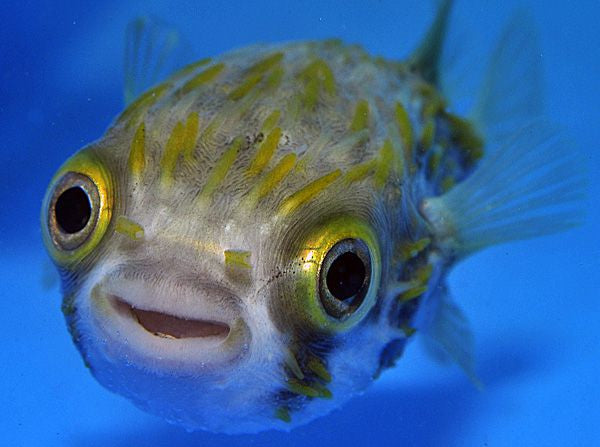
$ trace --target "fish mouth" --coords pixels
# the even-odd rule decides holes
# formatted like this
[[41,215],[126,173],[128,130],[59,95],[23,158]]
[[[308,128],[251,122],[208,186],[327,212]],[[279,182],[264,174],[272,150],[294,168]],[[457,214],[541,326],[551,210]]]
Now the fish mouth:
[[128,313],[138,324],[148,332],[155,336],[168,339],[207,338],[213,338],[221,340],[225,340],[228,336],[231,329],[229,325],[222,322],[184,318],[161,312],[136,308],[119,297],[115,296],[110,296],[111,303],[119,313],[123,315]]
[[248,352],[252,337],[250,329],[242,315],[238,298],[229,291],[217,286],[211,288],[181,285],[177,286],[166,282],[158,286],[134,279],[114,275],[105,278],[97,283],[90,289],[87,310],[82,310],[81,332],[88,333],[89,349],[112,362],[123,362],[160,374],[170,371],[179,374],[207,374],[232,370],[241,363]]

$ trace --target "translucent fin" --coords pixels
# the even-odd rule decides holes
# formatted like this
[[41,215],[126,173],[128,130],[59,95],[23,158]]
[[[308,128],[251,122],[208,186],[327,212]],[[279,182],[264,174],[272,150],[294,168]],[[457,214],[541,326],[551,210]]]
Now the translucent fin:
[[421,74],[425,80],[435,85],[439,85],[440,71],[440,63],[442,56],[444,42],[448,25],[448,20],[453,2],[453,0],[440,0],[436,2],[438,10],[434,21],[421,44],[409,59],[408,63],[413,70]]
[[155,18],[149,17],[140,17],[129,23],[126,30],[125,55],[124,67],[125,75],[124,95],[126,104],[130,103],[141,93],[167,77],[190,60],[190,47],[177,30],[168,26]]
[[543,88],[541,54],[538,38],[531,16],[526,11],[517,11],[512,17],[502,33],[498,43],[491,56],[490,62],[484,76],[484,80],[470,117],[478,129],[485,137],[486,141],[497,142],[511,135],[525,124],[542,116],[542,100]]
[[472,175],[442,196],[425,199],[421,205],[421,211],[428,221],[440,245],[450,250],[459,258],[491,245],[514,240],[526,239],[562,231],[581,223],[586,184],[582,162],[574,146],[560,137],[557,130],[544,123],[532,123],[519,131],[504,144],[481,161],[480,165]]
[[41,280],[41,286],[44,291],[51,291],[58,288],[59,282],[59,276],[57,272],[54,264],[48,259],[44,259],[42,267]]
[[474,361],[474,341],[466,318],[457,305],[453,303],[446,286],[441,286],[438,290],[438,294],[432,297],[435,301],[431,304],[436,306],[432,311],[431,319],[427,327],[422,330],[424,336],[423,341],[428,351],[435,360],[442,362],[453,361],[461,367],[477,388],[483,387],[475,372]]

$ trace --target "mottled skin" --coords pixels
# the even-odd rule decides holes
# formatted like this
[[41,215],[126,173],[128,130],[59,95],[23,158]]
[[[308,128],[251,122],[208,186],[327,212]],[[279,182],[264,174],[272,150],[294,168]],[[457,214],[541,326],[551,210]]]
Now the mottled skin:
[[[107,172],[109,223],[99,243],[74,263],[69,252],[57,261],[63,276],[64,309],[74,339],[95,377],[105,386],[132,399],[138,406],[189,427],[228,432],[249,432],[275,427],[287,429],[330,411],[367,386],[382,369],[392,365],[417,325],[414,312],[441,287],[452,256],[440,250],[418,210],[423,198],[438,194],[467,175],[480,153],[467,124],[448,114],[437,92],[411,65],[374,59],[358,47],[329,41],[245,48],[182,71],[124,112],[101,139],[82,150],[92,158],[77,165],[84,175],[89,164],[101,164]],[[323,248],[347,237],[372,237],[373,276],[376,280],[360,310],[343,323],[324,314],[315,286],[319,265],[306,265],[311,248],[323,257]],[[149,333],[110,300],[115,297],[135,307],[188,318],[225,322],[232,328],[226,340],[167,339]],[[262,143],[275,128],[281,129],[277,147],[262,169],[251,168]],[[263,193],[257,195],[257,185],[290,153],[291,168],[277,181],[263,183]],[[123,216],[144,230],[140,241],[115,228],[116,216]],[[194,138],[173,136],[174,128],[184,129],[194,111],[200,124]],[[248,252],[249,267],[226,261],[225,250]],[[398,117],[398,103],[408,113],[408,123]],[[307,193],[301,201],[288,199],[300,190]],[[320,187],[305,189],[312,181],[327,179]],[[58,175],[73,169],[69,161]]]

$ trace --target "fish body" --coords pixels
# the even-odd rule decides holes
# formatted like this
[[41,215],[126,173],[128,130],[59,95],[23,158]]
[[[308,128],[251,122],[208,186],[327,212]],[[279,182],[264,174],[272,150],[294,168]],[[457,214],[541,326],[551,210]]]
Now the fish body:
[[[482,162],[487,147],[482,125],[452,113],[438,83],[438,52],[450,3],[445,1],[429,36],[417,54],[402,63],[372,57],[359,47],[332,40],[249,47],[189,65],[138,97],[113,123],[104,136],[69,159],[52,179],[41,213],[45,243],[61,274],[64,313],[74,341],[93,375],[108,388],[131,399],[139,407],[189,428],[235,433],[296,427],[332,410],[366,388],[384,369],[393,366],[414,333],[428,334],[474,378],[463,317],[448,296],[445,279],[454,262],[492,242],[519,238],[501,227],[488,230],[484,211],[473,234],[460,218],[476,220],[468,211],[457,217],[455,202],[463,204],[487,188],[506,190],[492,175],[499,164]],[[489,206],[484,197],[472,199],[493,215],[489,223],[505,217],[499,205],[513,206],[511,196]],[[513,156],[521,157],[517,136]]]

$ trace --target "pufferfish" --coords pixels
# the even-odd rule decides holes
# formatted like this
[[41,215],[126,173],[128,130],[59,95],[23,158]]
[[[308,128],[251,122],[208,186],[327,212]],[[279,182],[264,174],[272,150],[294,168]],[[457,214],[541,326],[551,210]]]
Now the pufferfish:
[[[445,282],[449,272],[459,260],[492,244],[564,230],[577,222],[582,184],[575,152],[542,117],[537,42],[524,15],[515,16],[492,55],[483,86],[471,112],[462,117],[453,110],[444,87],[445,72],[441,59],[451,1],[442,1],[432,26],[418,49],[403,62],[372,57],[359,47],[334,40],[254,46],[190,64],[136,98],[100,138],[70,157],[52,178],[41,212],[43,240],[61,276],[64,315],[74,341],[90,371],[100,383],[145,410],[187,428],[230,433],[256,432],[268,429],[288,430],[330,412],[364,389],[400,358],[409,340],[419,334],[459,364],[476,382],[469,329]],[[133,48],[140,47],[145,27],[135,25]]]

